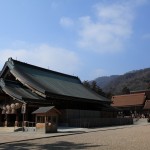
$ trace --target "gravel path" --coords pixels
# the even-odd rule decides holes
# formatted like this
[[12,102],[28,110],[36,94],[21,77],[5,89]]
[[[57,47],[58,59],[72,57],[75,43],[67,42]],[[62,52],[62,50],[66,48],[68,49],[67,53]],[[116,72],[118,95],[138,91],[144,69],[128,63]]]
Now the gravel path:
[[21,142],[13,142],[9,144],[6,144],[0,145],[0,149],[5,150],[3,149],[20,150],[26,150],[30,149],[39,150],[49,150],[47,149],[54,150],[71,150],[78,149],[85,150],[83,149],[100,150],[150,150],[150,125],[144,125],[138,126],[134,125],[136,126],[132,126],[121,128],[114,128],[103,130],[103,131],[99,129],[95,130],[91,130],[91,132],[83,133],[72,135],[68,135],[57,137],[50,137],[32,140],[29,140]]

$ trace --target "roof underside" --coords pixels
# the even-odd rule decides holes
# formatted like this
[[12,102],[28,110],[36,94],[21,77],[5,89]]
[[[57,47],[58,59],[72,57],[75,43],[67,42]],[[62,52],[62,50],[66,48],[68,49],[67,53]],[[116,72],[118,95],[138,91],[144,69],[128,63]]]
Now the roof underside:
[[[9,67],[10,71],[15,77],[19,79],[19,81],[23,83],[23,84],[33,88],[40,92],[45,94],[48,93],[65,96],[78,98],[83,99],[101,101],[105,101],[110,102],[110,100],[109,100],[86,88],[85,88],[81,82],[78,77],[71,76],[45,69],[31,65],[24,63],[12,59],[8,61],[7,62],[7,66]],[[29,97],[32,96],[27,94]]]
[[137,94],[130,94],[117,96],[113,96],[112,100],[113,102],[112,106],[115,107],[127,107],[131,106],[129,107],[136,106],[140,106],[144,104],[145,100],[145,93],[141,93]]
[[21,84],[17,82],[14,82],[5,80],[1,80],[0,84],[2,88],[2,90],[10,96],[19,100],[25,101],[30,99],[31,100],[37,100],[35,101],[40,100],[45,100],[34,93],[30,92],[32,91],[30,90]]

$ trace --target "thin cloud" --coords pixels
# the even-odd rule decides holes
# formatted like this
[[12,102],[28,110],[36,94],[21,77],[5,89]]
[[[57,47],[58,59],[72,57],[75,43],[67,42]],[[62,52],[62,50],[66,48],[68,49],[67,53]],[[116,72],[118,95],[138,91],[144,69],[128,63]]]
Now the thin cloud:
[[64,27],[69,27],[73,26],[74,23],[72,19],[67,17],[62,17],[60,20],[60,25],[62,25]]
[[135,17],[135,8],[145,3],[145,0],[138,0],[132,1],[116,1],[119,3],[106,3],[100,3],[94,6],[95,12],[95,18],[88,16],[81,17],[79,20],[81,24],[81,27],[79,31],[79,38],[80,36],[78,43],[79,47],[93,51],[101,53],[113,52],[117,52],[122,50],[124,49],[126,40],[130,38],[133,32],[133,21]]
[[97,68],[93,70],[92,70],[90,74],[89,75],[89,79],[92,80],[98,78],[96,77],[100,77],[106,75],[108,73],[103,69]]
[[75,53],[72,51],[65,49],[56,47],[52,47],[48,45],[44,44],[37,47],[35,47],[31,49],[6,49],[0,50],[2,56],[0,60],[0,65],[2,68],[6,60],[10,57],[25,62],[42,67],[53,70],[69,74],[71,74],[71,75],[78,71],[80,63],[80,60],[76,53]]
[[142,37],[142,39],[146,40],[144,39],[149,40],[150,40],[150,33],[146,33],[148,34],[144,34]]

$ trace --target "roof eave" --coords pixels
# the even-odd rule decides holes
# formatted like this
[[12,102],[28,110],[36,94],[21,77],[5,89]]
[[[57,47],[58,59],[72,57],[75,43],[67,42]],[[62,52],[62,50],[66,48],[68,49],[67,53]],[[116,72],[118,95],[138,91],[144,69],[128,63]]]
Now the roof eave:
[[75,97],[74,97],[63,95],[51,93],[46,91],[45,93],[47,97],[54,98],[59,98],[60,100],[60,98],[67,101],[68,100],[77,101],[77,100],[81,102],[82,101],[83,102],[96,103],[104,103],[102,102],[109,103],[110,105],[111,101],[100,100],[90,99]]
[[126,105],[116,106],[112,105],[112,107],[119,107],[123,108],[126,107],[124,108],[131,107],[139,107],[143,106],[143,104],[139,104],[137,105]]

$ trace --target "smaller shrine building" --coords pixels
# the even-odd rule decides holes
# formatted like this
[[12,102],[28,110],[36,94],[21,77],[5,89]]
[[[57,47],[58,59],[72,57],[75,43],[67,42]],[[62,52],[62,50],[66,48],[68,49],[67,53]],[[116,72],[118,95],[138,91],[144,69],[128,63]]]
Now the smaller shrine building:
[[112,103],[111,105],[116,108],[120,109],[120,110],[119,114],[120,113],[125,116],[132,116],[130,115],[137,117],[135,116],[142,117],[149,117],[150,113],[150,90],[143,90],[139,91],[133,91],[129,94],[121,95],[116,95],[112,97]]

